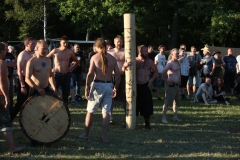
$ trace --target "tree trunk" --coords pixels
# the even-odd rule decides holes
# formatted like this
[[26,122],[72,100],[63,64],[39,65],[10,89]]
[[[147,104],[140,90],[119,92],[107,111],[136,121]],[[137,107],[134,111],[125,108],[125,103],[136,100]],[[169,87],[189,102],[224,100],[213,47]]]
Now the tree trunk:
[[178,29],[179,23],[179,12],[178,14],[179,6],[179,0],[177,0],[177,1],[175,5],[174,12],[173,23],[172,28],[171,41],[170,48],[168,49],[176,48],[177,46]]

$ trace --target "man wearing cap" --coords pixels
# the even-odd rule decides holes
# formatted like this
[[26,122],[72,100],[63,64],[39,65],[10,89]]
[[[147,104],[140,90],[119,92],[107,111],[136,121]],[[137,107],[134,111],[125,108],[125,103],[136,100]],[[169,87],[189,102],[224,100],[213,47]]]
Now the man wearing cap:
[[225,64],[224,81],[226,87],[228,87],[228,85],[230,85],[231,91],[232,96],[234,93],[234,83],[236,74],[237,62],[236,58],[232,53],[232,48],[228,48],[228,51],[227,49],[228,54],[227,55],[223,57],[223,60]]
[[201,65],[202,63],[203,67],[201,77],[203,77],[202,83],[206,82],[205,81],[205,78],[208,77],[212,78],[211,79],[212,84],[213,82],[212,77],[215,70],[215,64],[216,64],[213,56],[211,56],[211,53],[208,47],[208,45],[205,45],[205,47],[201,49],[203,52],[204,57],[203,58],[200,63]]
[[213,74],[213,78],[214,82],[216,82],[216,78],[221,77],[223,76],[222,71],[222,70],[224,67],[224,63],[220,55],[221,53],[220,51],[216,50],[213,52],[213,56],[216,64],[215,66],[215,70]]

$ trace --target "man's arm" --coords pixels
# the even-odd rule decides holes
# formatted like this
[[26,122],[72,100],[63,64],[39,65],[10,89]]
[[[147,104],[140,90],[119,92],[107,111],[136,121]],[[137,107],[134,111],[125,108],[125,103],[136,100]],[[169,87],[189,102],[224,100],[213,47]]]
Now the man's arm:
[[25,61],[26,61],[25,59],[24,52],[21,52],[18,57],[17,60],[17,72],[19,80],[21,87],[21,92],[24,94],[28,93],[27,92],[25,86],[25,79],[22,77],[25,75],[23,75],[25,68]]
[[52,58],[54,56],[56,49],[55,47],[49,54],[48,53],[46,57]]
[[154,72],[152,77],[149,81],[149,85],[151,85],[148,87],[151,87],[153,81],[159,76],[158,73],[157,67],[153,62],[150,67],[152,72]]
[[167,71],[171,69],[171,63],[172,62],[168,63],[167,64],[163,70],[162,73],[162,77],[165,82],[166,83],[168,84],[171,83],[173,82],[168,82],[167,75]]
[[115,76],[115,80],[114,89],[116,92],[118,89],[118,87],[120,83],[121,78],[121,74],[118,67],[117,62],[116,63],[114,69]]
[[[58,94],[56,87],[56,85],[52,70],[50,68],[49,70],[49,82],[51,86],[51,87],[53,90],[55,95],[57,96]],[[50,62],[50,67],[52,65],[51,62],[51,60],[49,60]]]
[[70,68],[70,72],[71,72],[76,68],[79,63],[79,62],[74,53],[73,51],[71,54],[71,58],[74,60],[72,61],[76,63],[71,63],[73,64]]
[[8,73],[7,67],[5,63],[6,62],[2,62],[0,68],[1,68],[0,71],[0,89],[5,98],[5,107],[6,109],[9,103],[10,103],[9,96],[9,88]]
[[94,71],[95,67],[94,60],[93,59],[95,58],[91,58],[89,70],[86,77],[86,81],[85,92],[85,96],[88,101],[90,89],[90,85],[93,80],[94,76]]

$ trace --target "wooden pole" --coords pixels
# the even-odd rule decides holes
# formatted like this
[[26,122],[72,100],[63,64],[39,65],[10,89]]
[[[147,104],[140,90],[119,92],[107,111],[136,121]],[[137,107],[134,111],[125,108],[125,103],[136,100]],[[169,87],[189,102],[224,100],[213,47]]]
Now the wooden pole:
[[135,14],[127,13],[125,14],[124,15],[124,39],[125,57],[125,61],[129,62],[133,63],[132,64],[126,72],[125,70],[126,88],[126,102],[127,100],[126,107],[126,128],[129,129],[135,129],[136,123],[136,64],[135,60],[136,54],[136,43],[135,24]]

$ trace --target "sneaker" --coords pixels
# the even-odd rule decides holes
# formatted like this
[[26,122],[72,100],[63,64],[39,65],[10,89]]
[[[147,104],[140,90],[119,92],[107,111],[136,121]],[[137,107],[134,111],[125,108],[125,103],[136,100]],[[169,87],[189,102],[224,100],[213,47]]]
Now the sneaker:
[[189,99],[191,95],[187,95],[187,99]]
[[161,97],[158,97],[158,100],[161,100]]
[[78,104],[74,99],[72,102],[71,100],[71,104]]
[[225,104],[227,105],[231,104],[227,101],[225,101]]

